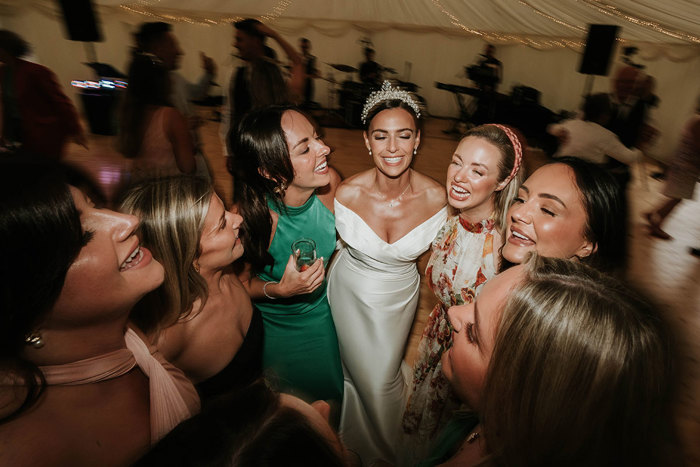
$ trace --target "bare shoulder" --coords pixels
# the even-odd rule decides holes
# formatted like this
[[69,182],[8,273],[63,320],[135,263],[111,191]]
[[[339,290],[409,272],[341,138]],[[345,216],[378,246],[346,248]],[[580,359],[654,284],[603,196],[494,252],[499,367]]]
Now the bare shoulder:
[[358,173],[346,179],[340,183],[336,192],[336,199],[345,206],[352,204],[362,197],[367,191],[371,183],[373,170],[372,169]]

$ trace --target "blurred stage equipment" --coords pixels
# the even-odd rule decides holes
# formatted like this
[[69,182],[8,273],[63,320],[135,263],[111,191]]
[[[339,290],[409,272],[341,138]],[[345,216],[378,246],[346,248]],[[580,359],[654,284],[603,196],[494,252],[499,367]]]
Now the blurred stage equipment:
[[112,66],[98,61],[94,42],[104,40],[93,6],[92,0],[59,0],[69,40],[83,42],[88,59],[85,65],[92,69],[93,77],[89,80],[74,80],[71,84],[78,89],[90,130],[94,134],[110,135],[116,134],[117,128],[115,112],[122,92],[126,87],[125,75]]
[[608,74],[612,55],[616,39],[620,28],[614,25],[590,24],[585,49],[579,67],[579,73],[588,75],[584,89],[583,97],[591,93],[593,85],[593,80],[595,75],[604,76]]

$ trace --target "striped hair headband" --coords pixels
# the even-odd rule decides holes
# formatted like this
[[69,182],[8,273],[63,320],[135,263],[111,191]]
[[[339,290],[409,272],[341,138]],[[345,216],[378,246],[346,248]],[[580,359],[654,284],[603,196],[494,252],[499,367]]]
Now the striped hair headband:
[[523,153],[522,145],[517,135],[508,127],[504,125],[498,124],[488,124],[499,128],[506,134],[512,145],[514,149],[515,156],[514,165],[511,172],[504,181],[504,186],[508,184],[516,175],[521,165]]

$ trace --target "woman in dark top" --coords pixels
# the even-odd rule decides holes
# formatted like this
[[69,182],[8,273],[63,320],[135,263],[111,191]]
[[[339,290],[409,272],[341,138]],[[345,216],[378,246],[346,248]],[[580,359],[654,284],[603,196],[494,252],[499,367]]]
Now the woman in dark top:
[[[242,218],[226,209],[207,181],[195,177],[177,176],[156,180],[145,181],[130,188],[120,205],[123,211],[136,214],[143,220],[140,229],[144,244],[148,245],[165,267],[165,280],[162,286],[139,303],[132,316],[151,336],[167,359],[182,370],[197,385],[203,400],[251,382],[260,376],[263,336],[261,317],[251,304],[250,298],[231,268],[231,264],[243,254],[243,246],[239,237]],[[168,313],[167,326],[156,327],[152,317]]]

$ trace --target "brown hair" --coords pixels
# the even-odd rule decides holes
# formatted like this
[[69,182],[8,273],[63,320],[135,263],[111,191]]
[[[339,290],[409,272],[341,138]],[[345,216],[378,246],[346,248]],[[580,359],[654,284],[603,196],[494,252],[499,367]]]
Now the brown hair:
[[149,333],[174,324],[178,319],[189,315],[195,300],[200,299],[205,303],[208,296],[208,288],[205,280],[194,267],[194,261],[201,255],[200,241],[211,199],[214,192],[209,182],[201,178],[183,175],[144,181],[133,186],[126,192],[120,205],[122,211],[135,215],[140,218],[140,239],[165,269],[165,279],[160,287],[146,295],[133,310],[131,318],[143,331]]
[[672,373],[670,339],[666,327],[650,304],[620,282],[579,262],[533,256],[526,264],[526,276],[522,285],[512,292],[504,309],[484,387],[482,418],[485,436],[497,465],[647,465],[654,463],[654,447],[658,445],[658,435],[669,416],[666,412]]

